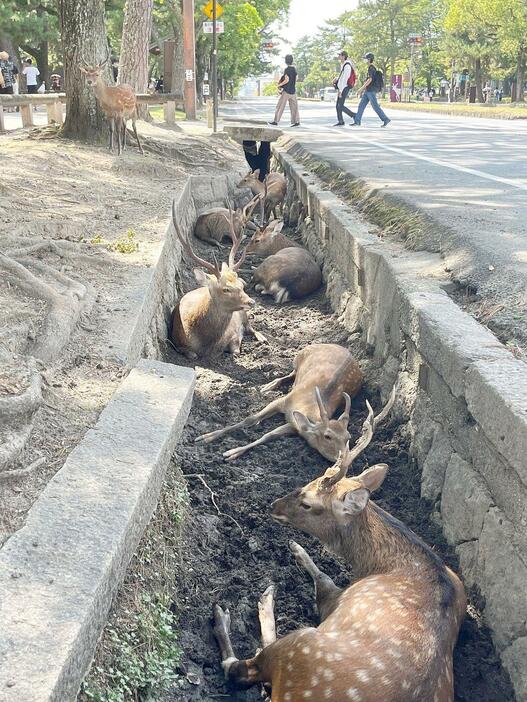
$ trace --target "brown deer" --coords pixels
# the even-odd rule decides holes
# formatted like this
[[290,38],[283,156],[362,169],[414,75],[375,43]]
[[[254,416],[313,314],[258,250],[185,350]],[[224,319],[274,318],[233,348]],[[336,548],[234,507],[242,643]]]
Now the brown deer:
[[117,129],[117,143],[119,156],[126,145],[126,122],[131,118],[133,129],[140,152],[144,153],[136,128],[137,110],[136,97],[131,85],[108,86],[102,77],[102,72],[110,57],[109,50],[106,58],[102,63],[92,66],[83,59],[83,65],[79,69],[86,77],[87,84],[92,87],[97,98],[109,122],[110,138],[109,148],[113,152],[113,142],[115,129]]
[[[230,210],[222,207],[215,207],[204,212],[199,215],[194,228],[194,236],[199,239],[205,242],[216,246],[221,249],[221,243],[224,238],[231,236],[230,219]],[[234,231],[239,237],[246,228],[256,230],[256,226],[250,220],[255,207],[258,203],[260,196],[255,196],[245,207],[236,209],[234,216]]]
[[268,220],[272,212],[277,219],[278,206],[282,203],[285,198],[287,189],[287,179],[281,174],[276,172],[272,172],[268,174],[263,182],[260,181],[260,170],[258,169],[253,172],[251,171],[245,175],[238,185],[239,188],[249,187],[254,195],[264,195],[265,199],[265,219]]
[[[226,460],[234,460],[252,448],[281,436],[299,434],[317,451],[330,460],[335,460],[346,445],[349,438],[348,426],[351,400],[360,390],[363,380],[363,374],[357,362],[348,350],[341,346],[333,344],[313,344],[302,350],[296,357],[293,371],[288,375],[277,379],[262,387],[263,392],[274,390],[287,381],[294,379],[293,387],[288,394],[273,401],[260,411],[233,425],[197,437],[196,441],[210,442],[235,430],[254,426],[277,413],[285,414],[286,423],[247,445],[226,451],[223,455]],[[345,408],[337,419],[332,418],[344,396]]]
[[253,279],[255,290],[264,295],[271,295],[277,303],[284,303],[292,299],[299,299],[308,295],[317,290],[322,285],[322,271],[313,257],[306,249],[296,246],[281,249],[276,253],[266,258],[256,269],[253,274]]
[[176,234],[182,245],[192,259],[208,272],[194,268],[195,278],[202,286],[185,294],[178,302],[172,314],[171,331],[170,337],[174,346],[190,357],[204,356],[228,350],[232,353],[239,353],[244,332],[251,332],[258,341],[266,341],[265,337],[253,329],[245,313],[255,302],[244,292],[244,283],[237,273],[245,257],[245,251],[235,260],[243,235],[237,236],[234,230],[234,217],[232,211],[230,218],[232,245],[229,256],[229,264],[223,263],[220,269],[217,261],[213,264],[195,254],[187,238],[182,235],[177,220],[174,200],[173,205],[173,223]]
[[271,223],[263,227],[259,227],[253,235],[247,247],[247,254],[254,254],[263,258],[270,256],[285,248],[292,247],[302,248],[302,246],[282,233],[284,224],[283,220],[272,220]]
[[290,547],[297,561],[313,579],[321,623],[316,627],[299,629],[276,641],[271,589],[265,592],[259,608],[264,647],[254,658],[239,661],[235,656],[229,638],[230,613],[214,606],[215,632],[220,648],[225,675],[231,681],[246,686],[261,682],[271,685],[273,701],[280,702],[413,702],[452,702],[454,698],[452,653],[466,609],[464,588],[460,580],[425,543],[401,522],[370,501],[370,494],[381,486],[389,467],[383,464],[372,466],[355,477],[346,478],[346,473],[353,461],[368,444],[377,422],[370,409],[361,437],[353,449],[347,449],[324,475],[272,504],[272,515],[275,520],[289,524],[320,539],[324,545],[352,566],[354,583],[342,590],[315,565],[303,548],[292,541]]

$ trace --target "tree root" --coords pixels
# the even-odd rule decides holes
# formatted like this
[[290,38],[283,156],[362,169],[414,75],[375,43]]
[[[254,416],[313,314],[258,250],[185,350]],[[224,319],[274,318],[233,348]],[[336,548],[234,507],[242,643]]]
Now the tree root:
[[[22,256],[19,261],[0,253],[0,268],[4,271],[6,280],[33,298],[45,301],[48,307],[48,313],[41,330],[30,352],[36,358],[48,365],[53,363],[69,340],[81,314],[91,308],[95,298],[95,293],[92,289],[70,278],[63,273],[41,261]],[[30,271],[28,265],[56,283],[56,287]]]

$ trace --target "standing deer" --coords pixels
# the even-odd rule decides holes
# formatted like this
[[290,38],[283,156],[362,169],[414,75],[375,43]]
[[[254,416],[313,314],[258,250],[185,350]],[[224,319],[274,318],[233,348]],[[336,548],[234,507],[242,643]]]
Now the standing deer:
[[244,292],[244,283],[237,273],[245,257],[245,250],[236,262],[236,257],[243,235],[237,236],[234,230],[234,217],[231,211],[230,218],[232,245],[227,266],[224,262],[220,268],[217,262],[213,264],[195,254],[187,238],[182,235],[177,220],[174,200],[172,213],[175,232],[182,245],[192,259],[209,273],[194,268],[195,278],[202,286],[185,294],[178,302],[172,314],[171,332],[170,337],[175,347],[180,349],[190,357],[204,356],[228,349],[232,353],[239,353],[245,331],[252,333],[258,341],[266,341],[265,337],[253,329],[245,313],[255,302]]
[[106,59],[101,63],[91,67],[83,58],[83,65],[79,69],[86,77],[87,84],[93,87],[94,92],[109,122],[110,138],[109,148],[113,152],[113,141],[115,129],[117,128],[118,155],[126,147],[126,122],[131,118],[133,129],[140,152],[144,153],[136,128],[137,110],[136,97],[132,87],[128,85],[108,86],[102,77],[102,72],[110,57],[108,50]]
[[278,217],[277,212],[278,206],[282,203],[285,198],[287,189],[287,179],[281,174],[276,172],[272,172],[268,174],[263,182],[260,181],[260,170],[258,169],[253,172],[249,171],[239,183],[237,187],[249,187],[254,195],[264,195],[265,199],[265,219],[268,220],[272,212],[277,219]]
[[[263,392],[273,390],[289,380],[295,379],[293,386],[288,394],[271,402],[262,410],[231,426],[199,436],[196,441],[210,442],[235,430],[258,425],[261,421],[278,413],[285,414],[286,423],[247,445],[226,451],[223,455],[226,460],[234,460],[252,448],[281,436],[299,434],[317,451],[330,460],[335,460],[349,440],[348,426],[351,400],[360,390],[363,380],[363,374],[357,362],[348,350],[341,346],[333,344],[313,344],[302,350],[295,359],[294,370],[288,375],[277,379],[262,387]],[[332,418],[343,397],[345,401],[345,409],[337,419]]]
[[[199,215],[194,228],[194,236],[203,241],[221,248],[221,241],[226,237],[231,237],[230,218],[230,210],[222,207],[216,207],[205,211]],[[234,215],[234,230],[237,236],[241,235],[246,228],[256,230],[256,226],[250,220],[255,207],[261,196],[255,196],[245,207],[237,209]]]
[[271,516],[320,539],[324,545],[351,565],[355,582],[342,590],[317,567],[302,547],[290,541],[290,547],[297,561],[313,579],[321,622],[318,627],[299,629],[277,641],[275,632],[272,593],[268,589],[261,600],[260,611],[264,648],[253,659],[237,660],[229,640],[230,614],[216,605],[214,609],[215,629],[226,677],[233,682],[246,686],[261,682],[271,685],[273,702],[322,702],[452,702],[454,698],[452,653],[466,609],[464,588],[458,577],[446,567],[437,554],[401,522],[370,501],[370,494],[382,485],[388,466],[383,464],[372,466],[355,477],[347,478],[346,473],[353,461],[368,444],[378,420],[370,409],[362,435],[352,450],[348,448],[322,477],[274,502]]

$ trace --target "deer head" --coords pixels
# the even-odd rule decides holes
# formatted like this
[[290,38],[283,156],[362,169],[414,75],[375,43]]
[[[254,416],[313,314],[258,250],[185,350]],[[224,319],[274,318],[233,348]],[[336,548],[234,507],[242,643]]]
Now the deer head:
[[84,58],[85,57],[81,57],[82,65],[78,68],[86,77],[86,81],[89,86],[95,85],[99,79],[103,72],[104,68],[108,62],[110,58],[110,52],[107,45],[106,50],[107,54],[105,59],[101,63],[92,65],[88,64]]
[[247,247],[247,253],[250,254],[252,253],[265,255],[272,248],[274,241],[282,231],[284,224],[283,220],[273,220],[272,222],[263,228],[259,228],[252,237]]
[[365,470],[358,476],[347,479],[346,474],[353,462],[365,449],[370,443],[376,426],[386,417],[394,403],[396,390],[394,386],[391,396],[381,413],[375,417],[372,409],[368,402],[368,416],[364,422],[361,435],[353,447],[346,446],[333,466],[327,469],[324,474],[307,485],[274,502],[272,506],[272,517],[278,521],[288,523],[297,528],[318,538],[329,547],[334,546],[344,528],[352,527],[354,521],[367,507],[371,493],[380,487],[384,480],[388,469],[387,464],[379,464]]
[[301,412],[296,410],[293,413],[293,422],[298,433],[314,448],[323,456],[329,460],[336,460],[340,453],[346,449],[350,436],[348,429],[349,418],[351,403],[351,398],[347,393],[343,393],[345,408],[341,415],[336,419],[330,418],[318,386],[315,390],[315,395],[321,418],[319,422],[313,422]]

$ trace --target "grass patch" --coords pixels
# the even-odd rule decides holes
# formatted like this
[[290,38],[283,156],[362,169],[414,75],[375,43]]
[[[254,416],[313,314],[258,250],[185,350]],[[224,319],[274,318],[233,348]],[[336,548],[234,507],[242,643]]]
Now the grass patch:
[[386,102],[385,106],[390,109],[424,112],[475,117],[497,119],[527,119],[527,107],[497,104],[497,105],[434,103],[390,103]]
[[171,687],[177,676],[175,670],[181,655],[177,632],[177,618],[171,608],[180,558],[179,546],[182,526],[188,509],[188,495],[181,472],[171,461],[157,509],[130,564],[123,584],[116,598],[105,629],[97,648],[92,666],[83,683],[77,702],[153,702]]
[[100,245],[105,246],[107,250],[127,254],[136,252],[139,248],[139,243],[135,240],[136,234],[134,230],[130,229],[123,235],[113,242],[109,242],[99,233],[89,240],[89,243],[93,245]]
[[[159,122],[165,122],[164,113],[164,109],[162,105],[158,106],[150,107],[149,110],[150,114],[154,120],[154,121]],[[186,119],[186,116],[184,112],[177,110],[175,112],[175,117],[176,121]]]

